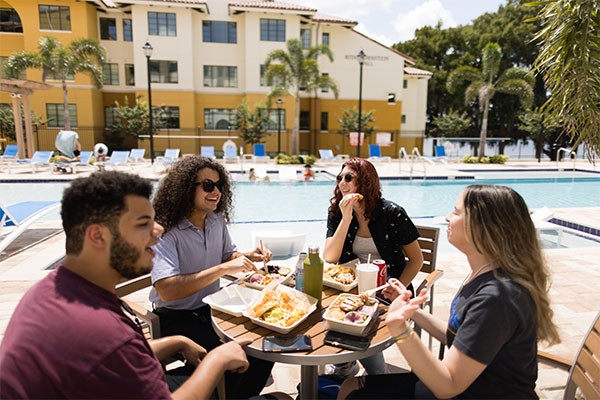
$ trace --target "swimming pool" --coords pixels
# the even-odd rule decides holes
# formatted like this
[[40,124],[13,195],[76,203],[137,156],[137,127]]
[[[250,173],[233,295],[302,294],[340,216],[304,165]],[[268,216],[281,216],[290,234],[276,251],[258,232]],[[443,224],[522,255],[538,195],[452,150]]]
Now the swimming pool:
[[[552,208],[587,207],[600,207],[600,179],[594,178],[563,179],[498,179],[474,180],[382,181],[383,196],[403,206],[412,218],[439,216],[445,216],[450,212],[459,193],[469,184],[482,183],[505,185],[514,189],[523,196],[529,208],[539,208],[545,206]],[[326,219],[329,200],[332,195],[335,183],[331,182],[264,183],[246,182],[236,182],[234,188],[234,222],[309,221]],[[0,183],[0,201],[5,205],[28,200],[60,200],[64,189],[69,183]]]

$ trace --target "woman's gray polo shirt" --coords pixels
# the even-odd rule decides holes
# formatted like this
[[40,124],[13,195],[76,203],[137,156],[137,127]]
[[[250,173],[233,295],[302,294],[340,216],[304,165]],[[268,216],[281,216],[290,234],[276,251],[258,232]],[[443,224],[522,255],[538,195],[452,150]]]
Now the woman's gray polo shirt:
[[[152,271],[152,283],[172,276],[196,273],[205,270],[221,263],[229,258],[237,249],[229,234],[224,217],[220,214],[212,212],[206,215],[205,230],[194,226],[188,219],[182,220],[177,226],[161,236],[158,244],[154,246],[156,254]],[[161,300],[153,286],[151,290],[149,297],[155,308],[162,307],[173,309],[195,309],[203,305],[202,298],[219,290],[219,279],[208,286],[190,296],[180,299],[166,302]]]

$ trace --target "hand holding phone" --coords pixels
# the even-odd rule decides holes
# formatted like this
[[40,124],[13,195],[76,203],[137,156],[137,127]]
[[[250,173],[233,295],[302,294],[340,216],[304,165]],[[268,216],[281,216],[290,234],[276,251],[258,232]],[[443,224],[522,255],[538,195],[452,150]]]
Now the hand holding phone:
[[311,337],[307,335],[295,335],[293,336],[267,336],[263,338],[263,351],[268,352],[293,352],[308,351],[312,350],[312,344]]

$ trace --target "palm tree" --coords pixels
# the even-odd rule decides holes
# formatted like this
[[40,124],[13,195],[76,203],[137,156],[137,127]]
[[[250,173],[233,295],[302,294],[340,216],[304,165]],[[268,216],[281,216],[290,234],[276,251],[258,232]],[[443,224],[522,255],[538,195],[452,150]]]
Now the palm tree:
[[37,52],[22,51],[11,55],[7,62],[7,73],[9,77],[16,78],[20,73],[28,68],[43,68],[42,80],[45,81],[49,75],[61,81],[63,91],[64,111],[64,127],[67,131],[71,129],[68,101],[68,95],[66,82],[67,78],[81,72],[89,75],[97,88],[102,87],[102,70],[101,66],[105,58],[105,50],[97,40],[85,38],[75,39],[65,48],[60,41],[51,36],[45,36],[40,39]]
[[292,136],[292,154],[298,154],[299,140],[300,90],[312,91],[316,89],[331,89],[337,99],[339,92],[337,85],[333,79],[326,75],[321,75],[318,65],[317,60],[320,55],[324,55],[333,63],[333,54],[329,46],[323,44],[312,47],[304,52],[300,40],[294,38],[286,42],[287,51],[280,49],[276,49],[269,52],[265,61],[265,78],[268,85],[273,86],[272,90],[268,97],[268,102],[277,97],[288,94],[292,91],[295,99],[294,122]]
[[525,67],[515,67],[507,69],[494,81],[499,72],[501,49],[497,43],[488,43],[482,51],[482,70],[467,66],[461,66],[450,73],[447,82],[447,88],[450,93],[454,93],[461,88],[464,82],[471,82],[465,92],[465,105],[478,98],[480,109],[483,113],[478,154],[478,161],[484,156],[486,140],[489,109],[491,100],[496,92],[508,94],[517,96],[522,106],[527,109],[531,106],[534,98],[533,87],[535,83],[535,76]]

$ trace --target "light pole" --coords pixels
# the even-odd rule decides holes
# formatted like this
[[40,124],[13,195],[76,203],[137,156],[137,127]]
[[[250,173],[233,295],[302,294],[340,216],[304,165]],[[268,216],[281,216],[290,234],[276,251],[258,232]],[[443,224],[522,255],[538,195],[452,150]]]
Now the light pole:
[[278,113],[277,112],[278,120],[278,152],[276,153],[280,154],[280,146],[281,120],[281,105],[283,102],[281,98],[278,98],[276,101]]
[[150,58],[153,51],[153,47],[147,40],[142,48],[147,59],[148,90],[149,116],[149,125],[150,145],[150,149],[151,163],[155,162],[154,161],[154,154],[153,131],[153,115],[151,95],[151,71]]
[[361,137],[362,103],[362,87],[363,65],[366,58],[366,55],[362,49],[361,49],[357,56],[359,63],[360,67],[359,90],[358,114],[358,132],[357,153],[357,157],[360,157],[360,141]]

